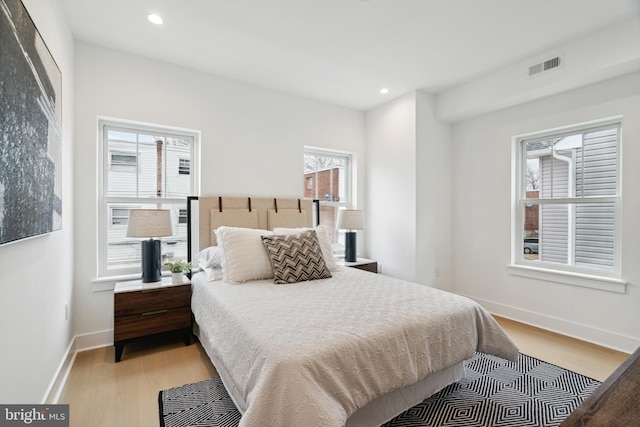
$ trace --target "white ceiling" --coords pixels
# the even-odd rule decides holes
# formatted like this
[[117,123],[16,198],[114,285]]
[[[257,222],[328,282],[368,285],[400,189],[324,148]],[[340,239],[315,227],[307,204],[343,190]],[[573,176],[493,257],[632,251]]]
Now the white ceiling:
[[[180,0],[62,0],[75,38],[98,45],[145,56],[254,84],[366,111],[392,98],[413,90],[422,89],[435,93],[552,48],[557,45],[640,13],[640,0]],[[158,13],[166,23],[156,26],[146,20],[147,13]],[[390,94],[380,95],[379,89],[389,87]]]

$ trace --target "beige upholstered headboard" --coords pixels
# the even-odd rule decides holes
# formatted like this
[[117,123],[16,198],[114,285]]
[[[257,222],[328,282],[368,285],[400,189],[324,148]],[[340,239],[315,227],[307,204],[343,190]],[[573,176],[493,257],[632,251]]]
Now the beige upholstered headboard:
[[[207,247],[216,245],[215,229],[221,226],[230,226],[271,230],[278,227],[296,228],[313,226],[313,201],[306,199],[276,198],[225,197],[200,196],[190,198],[188,211],[190,215],[188,219],[190,226],[189,246],[196,235],[198,252]],[[197,213],[197,217],[194,222],[193,213],[194,209]],[[197,204],[197,210],[192,204]]]

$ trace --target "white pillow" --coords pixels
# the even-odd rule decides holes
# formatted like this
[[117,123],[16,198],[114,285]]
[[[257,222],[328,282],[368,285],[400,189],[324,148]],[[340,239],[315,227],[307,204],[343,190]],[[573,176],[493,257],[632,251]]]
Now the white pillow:
[[321,225],[314,228],[274,228],[274,234],[299,234],[308,230],[315,230],[323,255],[326,266],[331,271],[337,271],[339,268],[334,257],[331,244],[329,240],[327,231],[325,227]]
[[223,279],[223,272],[222,268],[216,268],[208,267],[203,269],[207,279],[207,281],[218,281]]
[[204,270],[208,268],[221,268],[221,259],[220,248],[216,246],[212,246],[206,248],[197,254],[196,258],[198,262],[199,267]]
[[218,246],[221,251],[221,256],[223,275],[223,279],[227,282],[236,284],[252,280],[273,278],[273,271],[270,259],[262,242],[261,236],[266,235],[273,235],[271,231],[256,229],[232,227],[222,226],[215,230]]

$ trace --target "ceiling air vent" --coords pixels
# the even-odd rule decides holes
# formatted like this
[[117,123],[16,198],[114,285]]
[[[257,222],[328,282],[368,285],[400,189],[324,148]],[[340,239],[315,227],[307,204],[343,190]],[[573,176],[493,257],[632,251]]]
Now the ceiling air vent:
[[562,56],[556,56],[556,57],[549,59],[537,64],[530,66],[528,70],[528,76],[532,76],[548,71],[552,70],[561,66],[562,64]]

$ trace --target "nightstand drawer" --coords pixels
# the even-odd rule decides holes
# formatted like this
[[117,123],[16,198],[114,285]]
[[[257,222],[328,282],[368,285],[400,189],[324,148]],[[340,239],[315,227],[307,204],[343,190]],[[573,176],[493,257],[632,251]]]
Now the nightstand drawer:
[[157,308],[144,312],[131,315],[116,317],[114,320],[114,341],[120,341],[158,333],[191,327],[191,313],[190,306],[185,307],[162,309]]
[[185,306],[190,307],[191,291],[190,284],[184,285],[135,291],[136,292],[124,292],[114,294],[114,309],[115,317],[124,316],[139,313],[145,313],[159,310]]

